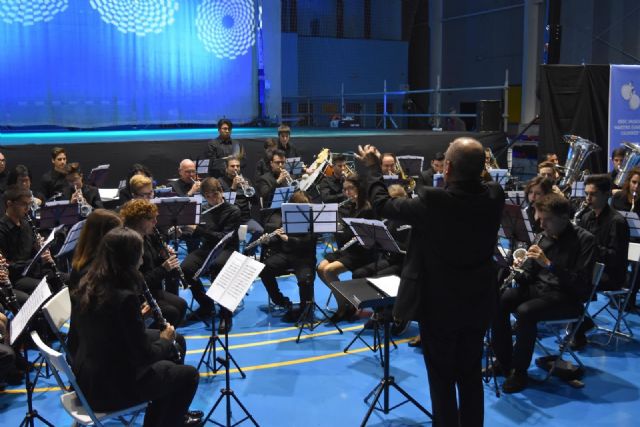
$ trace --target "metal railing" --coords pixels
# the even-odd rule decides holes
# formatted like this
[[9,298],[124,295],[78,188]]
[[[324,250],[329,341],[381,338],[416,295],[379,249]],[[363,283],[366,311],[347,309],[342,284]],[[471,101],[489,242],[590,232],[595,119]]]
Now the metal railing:
[[[375,127],[380,127],[387,129],[389,125],[395,128],[399,128],[398,119],[411,118],[432,118],[434,128],[440,128],[442,118],[454,117],[465,118],[475,118],[477,114],[449,113],[442,113],[442,95],[446,93],[489,91],[500,91],[502,96],[503,110],[502,114],[503,130],[507,132],[508,122],[508,107],[509,71],[505,69],[505,76],[503,85],[442,88],[441,83],[441,77],[437,76],[435,88],[415,90],[397,91],[388,91],[387,86],[387,81],[383,80],[383,90],[379,92],[357,92],[351,93],[345,92],[344,82],[341,86],[340,93],[331,95],[283,97],[283,105],[282,122],[295,122],[299,126],[315,126],[323,119],[342,119],[346,117],[359,118],[361,127],[366,127],[368,119],[373,118]],[[401,109],[406,96],[413,94],[432,94],[433,112],[425,113],[408,113],[394,112]]]

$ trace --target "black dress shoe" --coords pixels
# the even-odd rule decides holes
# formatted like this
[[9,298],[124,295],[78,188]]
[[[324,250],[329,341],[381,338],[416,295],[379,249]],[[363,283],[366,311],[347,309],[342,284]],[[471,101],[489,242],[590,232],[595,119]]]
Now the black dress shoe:
[[230,332],[232,328],[232,319],[230,316],[228,319],[224,318],[220,319],[219,325],[218,328],[218,334],[225,334]]
[[421,347],[421,340],[420,336],[416,336],[408,342],[408,346],[413,348],[420,347]]
[[186,427],[195,427],[202,426],[202,417],[191,417],[190,415],[186,414],[184,417],[184,421],[183,425]]
[[504,393],[508,394],[517,393],[527,388],[528,382],[528,376],[526,372],[519,372],[515,370],[512,370],[511,374],[506,378],[503,384],[502,389]]
[[204,412],[200,410],[189,410],[186,415],[187,416],[194,418],[200,418],[204,417]]

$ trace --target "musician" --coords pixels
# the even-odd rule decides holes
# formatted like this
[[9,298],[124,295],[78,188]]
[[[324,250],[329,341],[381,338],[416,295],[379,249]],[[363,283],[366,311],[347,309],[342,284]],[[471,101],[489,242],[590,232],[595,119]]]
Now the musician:
[[[265,266],[260,275],[262,281],[271,300],[277,305],[288,309],[281,319],[285,322],[292,323],[298,321],[308,304],[312,304],[314,299],[314,288],[316,257],[316,250],[317,236],[312,233],[287,235],[282,227],[280,211],[275,215],[281,220],[276,230],[266,229],[270,233],[275,231],[276,235],[267,242],[263,243],[263,262]],[[299,309],[294,309],[290,300],[282,294],[278,286],[276,277],[284,274],[292,268],[299,288],[300,304]],[[290,199],[290,203],[311,203],[309,196],[301,191],[296,191]]]
[[129,180],[130,198],[132,200],[137,200],[139,199],[150,200],[154,198],[153,182],[151,178],[140,174],[131,177],[130,182]]
[[269,161],[271,170],[268,172],[260,176],[256,181],[256,188],[257,194],[261,199],[262,208],[266,208],[270,206],[276,188],[288,186],[287,180],[290,176],[284,167],[286,159],[286,156],[284,152],[280,150],[276,150],[271,153],[270,163]]
[[499,169],[499,166],[495,157],[494,156],[492,151],[490,147],[485,147],[484,152],[485,150],[485,169],[488,171],[492,169]]
[[[623,147],[619,147],[612,151],[611,159],[613,166],[613,168],[610,174],[612,182],[614,182],[622,166],[626,153],[626,149]],[[614,188],[619,188],[614,185]]]
[[200,425],[201,421],[198,417],[191,417],[188,409],[197,389],[199,376],[195,367],[173,363],[176,355],[173,343],[176,337],[175,328],[170,324],[155,337],[146,328],[140,312],[140,295],[142,277],[138,269],[142,262],[143,240],[136,231],[126,228],[116,228],[106,234],[87,273],[82,279],[77,290],[73,292],[71,322],[77,328],[78,346],[73,365],[74,372],[86,398],[95,411],[108,412],[150,401],[145,413],[144,425],[163,426]]
[[557,154],[552,152],[548,152],[545,156],[545,162],[549,162],[554,164],[557,167],[559,164],[559,159]]
[[[38,262],[31,269],[27,276],[22,276],[23,271],[37,253],[39,246],[33,231],[25,217],[29,213],[31,205],[31,195],[29,191],[15,186],[10,186],[5,193],[5,204],[6,210],[4,215],[0,220],[0,252],[8,262],[9,276],[19,301],[22,305],[26,299],[24,294],[31,294],[45,275],[51,273],[49,266]],[[50,253],[47,249],[41,255],[41,260],[48,264],[54,262]]]
[[[147,200],[141,199],[134,199],[122,206],[120,213],[125,227],[129,227],[138,232],[143,239],[144,243],[143,261],[140,270],[153,296],[160,307],[165,319],[173,325],[179,325],[184,319],[187,308],[187,302],[179,296],[164,290],[164,283],[177,280],[177,269],[180,263],[173,251],[165,247],[156,229],[158,210],[156,205]],[[178,286],[168,286],[174,289]]]
[[[507,289],[500,297],[498,311],[493,324],[493,347],[497,360],[496,372],[508,375],[502,387],[505,393],[516,393],[526,388],[528,383],[527,370],[531,361],[537,333],[537,321],[571,318],[579,316],[583,310],[583,302],[589,297],[591,290],[591,280],[597,248],[595,237],[587,231],[570,223],[571,206],[568,200],[556,194],[550,194],[544,196],[535,203],[536,215],[543,230],[539,242],[528,249],[526,261],[522,264],[516,259],[514,266],[523,269],[522,273],[517,273],[515,277],[518,287]],[[510,318],[511,312],[516,314],[518,327],[515,331],[515,344],[512,346],[512,330]]]
[[4,154],[0,152],[0,196],[5,191],[7,186],[8,172],[6,169],[6,158]]
[[[187,255],[181,266],[194,298],[200,306],[187,320],[201,320],[209,317],[213,309],[213,301],[206,294],[200,279],[193,279],[194,274],[203,264],[208,254],[220,241],[226,234],[233,232],[232,236],[215,259],[210,271],[212,279],[218,274],[234,250],[238,250],[238,237],[237,232],[241,219],[241,213],[239,208],[224,201],[222,187],[216,178],[207,178],[202,183],[201,190],[204,197],[212,208],[201,215],[201,224],[196,226],[190,226],[193,230],[193,236],[202,239],[202,246]],[[221,320],[218,332],[223,333],[231,329],[231,324]]]
[[[630,231],[626,220],[623,216],[608,205],[612,184],[610,175],[606,174],[589,175],[585,181],[585,191],[586,201],[590,209],[578,218],[578,225],[593,234],[596,239],[596,261],[603,263],[605,267],[598,286],[598,290],[619,290],[624,286],[626,279],[628,250]],[[585,332],[596,326],[590,317],[586,317],[576,334],[572,346],[577,349],[585,346],[587,342]]]
[[614,193],[611,199],[611,205],[615,210],[628,212],[632,211],[640,214],[640,203],[638,202],[640,190],[638,187],[640,183],[640,167],[634,167],[629,172],[626,177],[621,190]]
[[285,158],[291,158],[300,157],[297,147],[290,142],[291,128],[287,125],[283,125],[278,126],[278,142],[276,148],[285,152]]
[[264,231],[263,227],[258,222],[251,218],[251,197],[247,197],[243,188],[243,181],[245,188],[251,185],[249,181],[241,175],[241,161],[236,157],[232,156],[225,160],[226,167],[224,176],[219,180],[224,192],[235,192],[236,196],[235,205],[240,209],[241,217],[241,224],[247,224],[247,231],[252,234],[251,241],[257,239]]
[[63,190],[63,198],[70,201],[71,204],[80,203],[82,198],[93,208],[95,209],[104,207],[97,187],[84,184],[83,179],[83,174],[78,163],[70,163],[65,166],[65,178],[67,185]]
[[431,160],[430,163],[430,167],[426,170],[422,171],[418,178],[416,180],[416,188],[425,187],[433,187],[433,178],[436,173],[442,174],[444,166],[445,155],[441,152],[437,152]]
[[[372,258],[372,252],[358,244],[354,244],[346,249],[326,254],[325,259],[320,262],[317,268],[318,275],[327,286],[331,283],[339,280],[339,274],[348,271],[353,271],[368,264]],[[353,174],[345,179],[343,186],[343,191],[348,201],[342,202],[338,212],[340,218],[361,218],[372,219],[374,215],[363,188],[361,179],[357,175]],[[339,307],[330,320],[334,322],[351,319],[355,313],[355,308],[340,294],[334,293]],[[342,232],[335,234],[339,249],[354,238],[354,234],[345,223],[341,222]]]
[[[364,162],[368,171],[366,179],[368,194],[377,215],[408,222],[412,229],[398,295],[393,310],[394,317],[403,320],[419,320],[422,345],[429,378],[434,426],[483,425],[483,392],[481,368],[483,341],[493,310],[496,288],[496,267],[492,259],[504,201],[504,192],[497,183],[483,184],[479,179],[484,166],[484,153],[482,145],[472,138],[458,138],[451,143],[445,155],[444,176],[446,188],[424,188],[418,191],[418,197],[411,199],[391,199],[384,185],[378,150],[372,146],[359,147],[358,158]],[[461,254],[461,243],[465,250]]]
[[318,184],[318,189],[323,203],[340,203],[347,199],[343,192],[343,186],[346,174],[346,157],[342,154],[338,154],[333,157],[333,174],[329,176],[325,175],[323,176]]
[[180,162],[178,171],[179,179],[171,182],[171,186],[176,194],[183,197],[192,197],[200,192],[201,181],[198,179],[196,165],[191,159],[184,159]]
[[134,163],[131,168],[125,180],[125,186],[119,189],[118,196],[119,204],[122,205],[128,201],[132,199],[130,184],[132,177],[138,175],[145,176],[152,179],[152,174],[149,168],[139,163]]
[[32,180],[32,175],[29,169],[24,165],[17,165],[9,171],[7,179],[7,187],[14,186],[27,190],[33,197],[32,201],[36,207],[41,207],[45,200],[44,195],[38,191],[31,188]]
[[399,175],[396,167],[397,161],[395,154],[391,153],[383,153],[381,157],[381,167],[383,175]]
[[544,161],[538,165],[538,175],[552,179],[555,184],[559,178],[559,174],[555,164],[552,162],[548,162]]
[[209,160],[208,176],[218,178],[224,176],[225,166],[224,159],[232,155],[234,155],[242,159],[242,163],[241,167],[244,171],[247,162],[244,160],[245,152],[242,142],[236,141],[232,141],[231,134],[233,125],[230,120],[223,118],[218,121],[218,132],[219,134],[217,138],[208,142],[206,156]]
[[254,174],[254,180],[256,180],[261,176],[267,173],[271,170],[270,163],[272,152],[276,150],[277,146],[277,141],[272,138],[267,138],[263,144],[264,152],[263,156],[257,162]]
[[41,179],[41,188],[44,195],[45,199],[50,199],[57,193],[61,193],[66,186],[66,182],[65,178],[66,172],[65,167],[67,163],[67,159],[65,149],[61,147],[54,147],[51,152],[51,157],[52,169],[44,174]]
[[[0,311],[0,391],[4,391],[5,384],[14,385],[20,385],[24,379],[25,373],[17,368],[16,363],[17,356],[13,348],[9,344],[9,322],[6,316]],[[0,310],[3,306],[0,305]]]
[[552,193],[554,185],[552,179],[541,176],[537,176],[528,181],[524,189],[527,204],[525,209],[533,231],[536,234],[542,231],[538,222],[535,217],[535,202],[545,195]]

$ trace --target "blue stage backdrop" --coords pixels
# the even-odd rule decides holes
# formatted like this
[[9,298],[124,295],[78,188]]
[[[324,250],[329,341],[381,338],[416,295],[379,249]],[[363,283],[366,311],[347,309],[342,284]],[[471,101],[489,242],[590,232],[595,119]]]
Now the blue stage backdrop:
[[143,124],[212,123],[224,116],[239,122],[248,121],[257,115],[257,83],[255,57],[256,36],[255,27],[257,14],[254,0],[0,0],[0,124],[7,126],[47,125],[93,127]]

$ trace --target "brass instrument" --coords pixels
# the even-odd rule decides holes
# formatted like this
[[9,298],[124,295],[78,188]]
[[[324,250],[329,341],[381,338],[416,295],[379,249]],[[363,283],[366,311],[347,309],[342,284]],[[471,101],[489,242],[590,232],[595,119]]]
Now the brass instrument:
[[298,190],[300,186],[300,182],[299,181],[292,178],[288,172],[284,167],[281,167],[281,173],[285,173],[285,179],[287,183],[287,187],[288,186],[292,187],[294,191]]
[[572,221],[571,221],[573,225],[577,225],[578,221],[580,218],[586,211],[589,207],[589,203],[585,200],[584,200],[579,207],[575,213],[573,218]]
[[395,166],[397,174],[400,180],[404,182],[406,185],[409,191],[413,192],[415,188],[416,184],[415,179],[407,175],[404,171],[398,159],[396,157],[395,160]]
[[559,186],[563,192],[570,190],[573,183],[580,178],[582,168],[587,158],[593,153],[601,150],[601,147],[594,143],[576,135],[565,135],[563,138],[565,143],[569,143],[570,147],[567,156],[567,160],[565,165],[562,169],[564,170],[564,175],[560,181]]
[[245,196],[250,198],[254,196],[255,196],[256,192],[254,187],[251,186],[248,182],[239,172],[235,172],[236,176],[237,176],[241,179],[240,184],[240,186]]
[[76,185],[74,185],[74,188],[78,205],[78,213],[80,217],[85,218],[89,216],[94,208],[85,200],[81,187],[80,188]]
[[640,144],[634,143],[626,142],[622,144],[627,150],[623,161],[618,172],[614,181],[614,184],[619,187],[622,187],[632,169],[635,167],[640,165]]
[[[512,283],[517,273],[522,272],[522,268],[518,268],[511,266],[510,269],[511,271],[509,275],[504,281],[500,288],[501,292],[508,288]],[[517,248],[513,253],[513,258],[521,260],[520,267],[527,259],[527,249],[521,248]],[[545,234],[541,233],[537,235],[532,243],[532,246],[538,245],[544,236]]]

